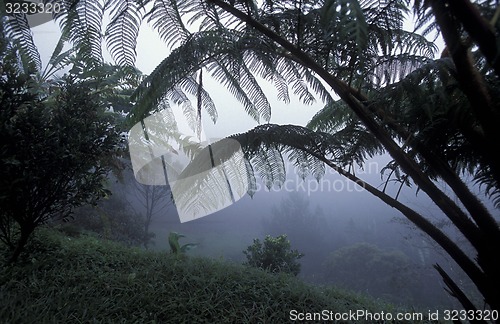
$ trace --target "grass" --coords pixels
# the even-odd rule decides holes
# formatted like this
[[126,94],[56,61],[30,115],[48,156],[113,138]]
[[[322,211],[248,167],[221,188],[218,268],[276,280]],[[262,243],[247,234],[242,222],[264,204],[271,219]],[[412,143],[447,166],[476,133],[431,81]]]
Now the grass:
[[0,322],[11,323],[285,323],[290,322],[290,311],[307,312],[320,312],[324,310],[343,312],[364,309],[374,312],[396,312],[393,306],[376,302],[365,297],[331,289],[324,289],[308,285],[288,275],[273,275],[260,270],[206,258],[190,257],[179,257],[159,252],[151,252],[130,248],[108,241],[104,241],[88,235],[79,238],[69,237],[53,230],[40,229],[28,247],[30,254],[25,254],[14,266],[3,266],[0,272]]

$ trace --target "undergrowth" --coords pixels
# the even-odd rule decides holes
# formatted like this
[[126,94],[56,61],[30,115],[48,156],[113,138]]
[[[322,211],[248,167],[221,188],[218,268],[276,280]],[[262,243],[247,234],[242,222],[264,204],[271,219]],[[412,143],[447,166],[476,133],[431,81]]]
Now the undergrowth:
[[319,312],[326,310],[341,312],[363,309],[374,311],[396,312],[392,305],[379,303],[362,296],[350,294],[332,289],[323,289],[305,284],[289,275],[281,274],[271,274],[261,270],[211,259],[181,256],[130,248],[87,235],[78,238],[66,236],[53,230],[40,229],[28,247],[29,253],[25,253],[16,265],[9,266],[3,265],[0,271],[0,322],[11,323],[285,323],[290,322],[290,311],[307,312]]

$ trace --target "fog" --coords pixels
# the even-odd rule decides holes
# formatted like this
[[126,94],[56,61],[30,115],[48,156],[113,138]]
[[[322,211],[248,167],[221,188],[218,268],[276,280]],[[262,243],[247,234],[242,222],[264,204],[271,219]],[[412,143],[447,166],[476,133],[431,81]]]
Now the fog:
[[[262,241],[266,235],[276,236],[286,234],[293,248],[305,255],[300,260],[301,266],[300,279],[313,284],[339,287],[351,291],[358,292],[397,304],[423,309],[459,307],[455,300],[445,292],[442,281],[432,266],[437,262],[459,278],[465,290],[473,290],[472,286],[438,247],[397,212],[358,186],[329,171],[319,182],[310,176],[303,180],[294,172],[292,165],[288,165],[286,182],[281,189],[275,186],[269,190],[260,182],[258,191],[251,197],[247,195],[228,207],[217,212],[192,221],[181,223],[167,192],[161,198],[167,204],[154,215],[149,230],[155,234],[148,246],[153,250],[169,252],[168,236],[171,231],[185,235],[179,243],[198,243],[187,255],[206,257],[238,263],[246,261],[243,251],[257,238]],[[112,180],[113,199],[123,200],[121,204],[134,211],[137,217],[145,217],[145,208],[141,202],[144,198],[137,194],[131,169],[126,169],[122,180]],[[417,193],[415,188],[403,188],[399,198],[403,202],[439,222],[441,214],[422,193]],[[389,159],[383,156],[370,161],[364,170],[355,170],[358,176],[375,185],[383,186],[385,178],[381,178],[381,169]],[[400,188],[395,185],[389,185],[386,191],[392,195]]]
[[[225,209],[193,221],[181,223],[168,194],[163,195],[165,207],[153,215],[149,231],[155,233],[150,245],[151,249],[169,252],[168,235],[172,231],[184,234],[181,243],[197,243],[198,245],[189,255],[216,258],[238,263],[246,261],[243,252],[256,238],[262,239],[267,235],[287,234],[293,248],[306,255],[300,260],[302,267],[298,278],[311,283],[321,285],[334,285],[341,288],[363,293],[398,304],[419,308],[459,308],[457,302],[445,292],[442,281],[432,266],[437,262],[453,275],[464,279],[459,281],[466,291],[474,289],[449,258],[424,235],[404,219],[402,215],[348,180],[329,170],[319,182],[310,176],[305,179],[298,178],[292,166],[288,164],[287,179],[282,188],[273,187],[269,191],[259,180],[259,189],[252,198],[247,195]],[[246,115],[240,105],[223,90],[212,89],[220,117],[216,125],[204,120],[207,137],[222,137],[247,130],[259,124]],[[110,185],[113,196],[100,204],[107,205],[112,201],[138,219],[146,217],[146,212],[136,191],[131,168],[124,170],[123,180],[111,178]],[[288,105],[278,102],[272,102],[273,112],[271,123],[304,125],[322,105],[304,106],[294,100]],[[417,189],[404,187],[398,199],[438,223],[443,221],[442,215],[423,193],[417,193]],[[367,162],[364,169],[356,169],[356,174],[372,185],[382,188],[386,179],[381,176],[382,167],[391,159],[387,156],[381,156]],[[148,57],[154,53],[164,58],[168,52],[151,50],[156,46],[149,34],[144,36],[151,44],[138,48],[139,68],[146,72],[157,64],[158,58]],[[38,40],[42,44],[46,38],[56,40],[50,26],[39,26]],[[390,183],[386,191],[392,196],[396,195],[400,185]],[[45,46],[39,46],[42,52],[51,53],[49,41]],[[125,224],[142,226],[128,220]]]

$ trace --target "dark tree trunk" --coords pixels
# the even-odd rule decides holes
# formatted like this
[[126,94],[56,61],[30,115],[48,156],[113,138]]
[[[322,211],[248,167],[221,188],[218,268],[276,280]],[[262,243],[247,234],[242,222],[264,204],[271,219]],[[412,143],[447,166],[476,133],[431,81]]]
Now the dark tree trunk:
[[21,226],[21,230],[19,239],[18,240],[14,250],[9,260],[8,261],[9,264],[15,263],[20,255],[23,251],[30,237],[34,230],[34,226]]

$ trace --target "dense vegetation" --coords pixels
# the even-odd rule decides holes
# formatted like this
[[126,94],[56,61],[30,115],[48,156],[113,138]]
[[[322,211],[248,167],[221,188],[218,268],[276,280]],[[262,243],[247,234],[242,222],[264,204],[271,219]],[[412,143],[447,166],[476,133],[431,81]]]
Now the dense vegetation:
[[[98,93],[117,86],[98,82],[109,79],[109,66],[103,63],[103,40],[117,64],[130,68],[117,81],[134,77],[137,39],[143,19],[152,24],[171,51],[151,75],[138,81],[124,101],[133,107],[128,117],[130,122],[144,126],[144,119],[173,103],[182,106],[194,130],[200,129],[202,113],[207,113],[215,123],[218,114],[214,102],[203,85],[207,76],[217,81],[235,96],[248,114],[258,122],[270,122],[271,105],[263,88],[270,83],[275,86],[280,100],[289,103],[291,92],[307,105],[320,98],[326,106],[306,126],[265,124],[210,146],[195,157],[191,170],[204,163],[210,154],[212,167],[225,162],[236,153],[224,143],[238,141],[238,154],[244,155],[244,168],[235,168],[224,173],[225,181],[210,178],[213,174],[207,173],[200,185],[183,188],[186,199],[176,199],[176,205],[198,211],[215,202],[220,209],[230,180],[246,179],[250,196],[256,192],[256,174],[261,175],[268,189],[285,181],[285,158],[295,164],[301,177],[311,174],[320,180],[327,167],[360,186],[384,203],[396,209],[440,247],[466,274],[483,296],[479,303],[467,296],[457,277],[451,278],[449,269],[435,263],[436,269],[452,296],[456,297],[465,309],[473,311],[481,307],[500,308],[500,266],[498,262],[500,239],[498,219],[481,199],[487,199],[498,207],[500,202],[500,170],[499,145],[500,103],[499,82],[500,70],[498,32],[500,28],[498,2],[486,0],[432,0],[424,1],[394,0],[381,6],[380,1],[332,0],[234,1],[212,0],[153,1],[60,1],[63,10],[55,15],[63,31],[58,52],[68,40],[81,62],[70,69],[78,78],[91,79]],[[102,196],[100,181],[80,181],[81,175],[100,176],[101,159],[74,169],[77,174],[56,182],[56,189],[67,183],[91,190],[42,190],[53,178],[36,183],[51,166],[44,166],[35,174],[27,174],[33,161],[27,145],[28,158],[16,159],[16,150],[8,146],[18,135],[9,122],[24,121],[9,115],[2,124],[11,140],[0,149],[6,152],[1,169],[7,171],[0,196],[2,210],[0,227],[3,241],[11,247],[13,263],[34,228],[58,216],[69,214],[73,206],[93,200],[72,198]],[[402,186],[416,187],[428,196],[446,219],[448,227],[444,228],[428,214],[399,201],[399,191],[393,194],[362,179],[354,170],[378,154],[389,154],[393,160],[386,165],[386,184],[393,181]],[[31,80],[40,75],[41,60],[32,39],[26,15],[10,14],[8,19],[2,19],[2,30],[17,51],[14,61]],[[44,100],[52,88],[38,78],[39,84],[49,86],[21,103],[16,99],[10,107],[17,113]],[[48,126],[34,127],[40,109],[27,113],[28,131],[20,134],[21,138],[32,133],[43,135]],[[433,32],[441,34],[447,46],[438,60],[436,45],[424,37]],[[407,31],[402,25],[410,12],[416,16],[415,31]],[[87,159],[72,152],[71,147],[59,157],[66,157],[76,164]],[[36,193],[51,191],[49,203],[40,208]],[[469,178],[486,190],[479,194],[473,190]],[[56,55],[51,62],[69,62]],[[112,21],[105,26],[103,19],[110,16]],[[5,4],[1,0],[0,8],[5,14]],[[143,240],[147,246],[148,226]],[[75,138],[62,132],[63,139]],[[49,138],[43,145],[56,142]],[[20,95],[32,94],[27,90]]]
[[74,208],[86,204],[95,204],[95,201],[107,194],[104,183],[110,168],[107,160],[118,151],[120,140],[116,123],[112,115],[105,111],[105,104],[90,84],[74,76],[67,76],[53,84],[45,83],[38,79],[33,64],[23,62],[23,55],[15,44],[2,35],[0,39],[0,53],[3,57],[0,63],[0,150],[2,157],[0,164],[0,241],[4,242],[12,251],[11,262],[15,261],[23,249],[33,231],[42,224],[55,219],[64,219],[71,215]]
[[210,259],[147,251],[127,247],[89,235],[83,235],[78,238],[66,236],[52,229],[41,228],[27,247],[28,253],[22,254],[17,264],[2,267],[0,271],[0,320],[10,323],[108,323],[112,322],[143,323],[256,323],[260,322],[279,323],[289,322],[289,313],[292,309],[302,312],[320,312],[325,309],[337,312],[346,312],[350,310],[363,309],[373,312],[395,312],[399,310],[393,306],[330,288],[324,289],[308,286],[291,276],[283,274],[272,274],[262,270]]

